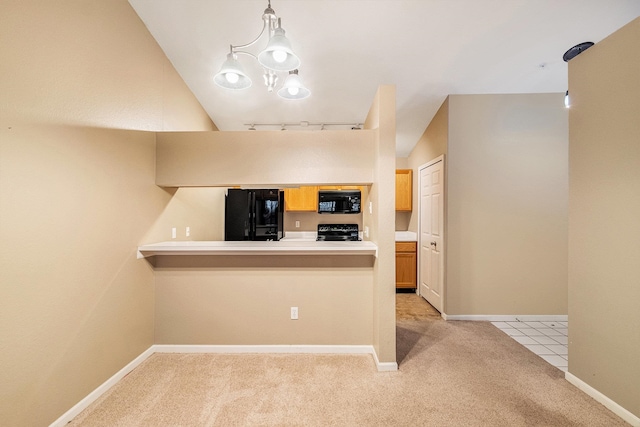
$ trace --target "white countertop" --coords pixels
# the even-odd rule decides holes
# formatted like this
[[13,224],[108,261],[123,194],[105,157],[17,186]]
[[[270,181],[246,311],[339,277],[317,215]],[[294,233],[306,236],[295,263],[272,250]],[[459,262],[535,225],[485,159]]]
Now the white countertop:
[[377,246],[372,242],[368,241],[320,242],[301,239],[269,241],[171,241],[149,244],[138,247],[138,258],[142,258],[157,255],[370,255],[377,256]]
[[395,234],[395,241],[403,242],[404,241],[417,241],[417,233],[409,231],[396,231]]

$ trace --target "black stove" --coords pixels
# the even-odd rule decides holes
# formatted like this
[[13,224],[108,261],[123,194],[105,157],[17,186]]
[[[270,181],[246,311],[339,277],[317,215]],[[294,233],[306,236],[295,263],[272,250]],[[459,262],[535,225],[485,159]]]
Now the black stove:
[[317,233],[317,241],[359,241],[359,231],[358,224],[318,224]]

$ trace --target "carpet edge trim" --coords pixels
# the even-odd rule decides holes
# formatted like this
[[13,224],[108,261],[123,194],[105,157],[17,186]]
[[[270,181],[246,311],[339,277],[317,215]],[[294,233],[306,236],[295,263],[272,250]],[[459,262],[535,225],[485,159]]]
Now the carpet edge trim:
[[52,423],[51,423],[49,427],[60,427],[64,426],[71,421],[85,409],[132,371],[154,353],[153,345],[146,350],[133,360],[96,388]]
[[638,417],[599,391],[569,372],[565,372],[565,379],[570,383],[601,404],[628,423],[635,427],[640,427],[640,417]]
[[451,315],[443,313],[442,314],[443,319],[448,321],[451,320],[484,321],[500,321],[504,322],[513,321],[523,321],[527,322],[540,321],[568,321],[568,315]]

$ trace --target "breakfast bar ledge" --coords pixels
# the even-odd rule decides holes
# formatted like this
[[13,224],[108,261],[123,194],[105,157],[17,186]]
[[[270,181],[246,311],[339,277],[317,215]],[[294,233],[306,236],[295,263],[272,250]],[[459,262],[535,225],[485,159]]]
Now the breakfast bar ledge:
[[138,246],[137,259],[153,256],[172,255],[264,255],[270,256],[279,255],[289,256],[294,255],[330,255],[377,256],[377,245],[370,241],[284,241],[168,241]]

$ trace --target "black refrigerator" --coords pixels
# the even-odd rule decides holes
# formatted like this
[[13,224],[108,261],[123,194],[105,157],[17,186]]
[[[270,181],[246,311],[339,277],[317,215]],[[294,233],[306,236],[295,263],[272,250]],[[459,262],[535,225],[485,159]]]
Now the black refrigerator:
[[271,240],[280,240],[283,236],[284,196],[284,192],[277,189],[258,189],[254,190],[236,189],[228,189],[225,201],[225,241],[260,240],[264,241]]

